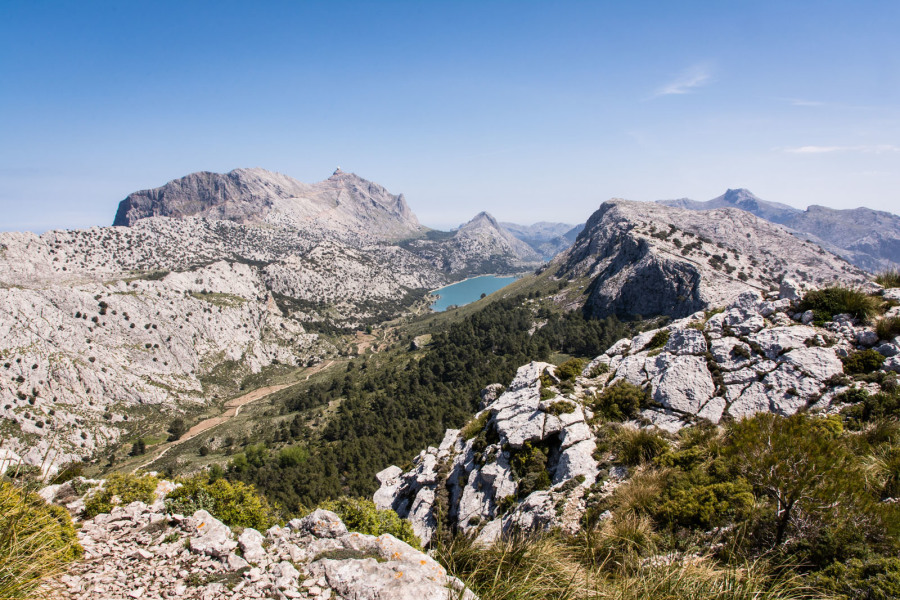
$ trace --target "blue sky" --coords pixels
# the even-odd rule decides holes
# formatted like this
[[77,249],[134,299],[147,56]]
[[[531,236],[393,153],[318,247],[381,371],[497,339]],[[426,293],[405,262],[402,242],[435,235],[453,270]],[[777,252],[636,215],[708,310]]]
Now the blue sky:
[[509,2],[198,2],[0,1],[0,230],[40,230],[110,224],[118,202],[132,191],[156,186],[194,171],[260,166],[312,183],[328,177],[337,165],[403,194],[422,222],[436,228],[457,225],[483,209],[508,222],[583,221],[606,199],[713,198],[731,187],[746,187],[762,198],[801,207],[816,203],[839,208],[866,206],[900,213],[900,1],[831,1]]

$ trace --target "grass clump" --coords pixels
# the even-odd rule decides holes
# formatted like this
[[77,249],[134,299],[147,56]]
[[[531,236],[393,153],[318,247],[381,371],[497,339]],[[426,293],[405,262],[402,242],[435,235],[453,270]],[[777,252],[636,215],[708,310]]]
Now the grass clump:
[[647,391],[623,379],[599,392],[590,401],[591,408],[599,415],[608,421],[623,421],[637,417],[642,407],[648,403],[649,399]]
[[274,511],[263,496],[258,493],[253,485],[237,481],[229,481],[223,478],[212,479],[208,474],[202,473],[189,478],[177,480],[182,485],[168,494],[165,503],[168,512],[189,515],[199,510],[205,510],[228,526],[235,527],[250,527],[260,530],[265,530],[275,522]]
[[896,288],[900,287],[900,270],[894,269],[888,269],[876,275],[875,280],[876,282],[885,288]]
[[810,291],[801,299],[799,307],[801,311],[812,310],[814,314],[814,323],[819,324],[833,320],[834,316],[840,314],[849,314],[862,321],[870,320],[880,312],[880,304],[878,300],[859,290],[838,286],[834,286],[818,290]]
[[576,408],[575,404],[566,400],[561,400],[552,403],[547,409],[546,412],[553,415],[558,416],[562,414],[569,414],[574,412]]
[[110,512],[114,506],[120,505],[124,506],[132,502],[139,501],[150,505],[155,499],[154,494],[158,484],[158,478],[145,473],[140,474],[126,473],[113,473],[107,477],[101,489],[88,498],[85,504],[85,517],[91,518],[99,514]]
[[875,326],[875,330],[879,337],[879,339],[886,340],[890,340],[897,336],[900,336],[900,316],[895,316],[891,317],[886,317],[878,320]]
[[7,481],[0,481],[0,598],[30,598],[43,580],[61,571],[66,563],[81,556],[82,550],[77,541],[75,530],[67,511],[61,507],[49,505],[36,494],[27,491]]
[[884,362],[885,357],[875,350],[870,349],[852,353],[846,357],[840,358],[843,364],[844,372],[849,375],[854,375],[867,374],[879,370]]
[[617,462],[630,466],[635,466],[648,462],[661,455],[669,449],[669,444],[660,432],[647,429],[623,426],[618,429],[612,442],[612,446],[617,456]]
[[479,435],[484,429],[490,417],[490,411],[485,410],[467,423],[462,429],[461,434],[465,440],[469,440]]
[[392,510],[378,510],[372,501],[345,497],[323,502],[319,507],[336,513],[341,519],[350,531],[376,536],[388,533],[418,549],[421,549],[421,543],[415,534],[409,521],[401,518]]

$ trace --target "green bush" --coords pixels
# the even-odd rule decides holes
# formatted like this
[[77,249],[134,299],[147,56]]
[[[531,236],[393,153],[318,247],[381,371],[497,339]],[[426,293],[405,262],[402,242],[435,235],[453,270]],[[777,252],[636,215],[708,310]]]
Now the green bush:
[[893,269],[889,269],[878,274],[875,278],[876,282],[886,288],[896,288],[900,287],[900,270]]
[[402,519],[392,510],[378,510],[372,501],[345,497],[324,502],[319,507],[336,513],[341,519],[350,531],[376,536],[388,533],[418,549],[421,549],[421,543],[415,534],[409,521]]
[[490,411],[485,410],[467,423],[462,429],[461,432],[463,439],[468,440],[478,436],[484,429],[490,417]]
[[864,424],[880,418],[890,418],[900,415],[900,396],[897,392],[889,393],[883,392],[875,394],[869,394],[865,389],[852,388],[835,397],[835,402],[849,405],[842,409],[841,413],[848,422],[848,425],[858,429]]
[[205,510],[228,526],[235,527],[250,527],[263,531],[274,523],[274,514],[266,499],[257,492],[254,486],[237,481],[232,482],[222,478],[211,481],[207,474],[199,474],[190,478],[178,480],[182,485],[168,494],[166,498],[166,508],[168,512],[189,515],[200,509]]
[[588,377],[593,379],[605,374],[609,373],[611,367],[606,363],[599,363],[590,369]]
[[872,558],[867,560],[851,559],[844,563],[836,562],[812,576],[812,580],[818,587],[848,600],[889,600],[900,598],[900,558],[894,557]]
[[875,330],[881,340],[891,340],[896,336],[900,335],[900,316],[899,316],[881,318],[875,325]]
[[643,351],[663,348],[668,342],[670,335],[670,331],[663,329],[656,332],[650,340],[641,350]]
[[606,420],[613,421],[623,421],[637,417],[642,407],[647,404],[649,400],[647,392],[643,389],[624,380],[620,381],[598,393],[589,401],[592,409]]
[[547,465],[549,449],[541,443],[526,442],[521,448],[511,450],[510,464],[518,484],[516,496],[520,499],[524,498],[534,491],[548,489],[551,485],[550,475],[547,469]]
[[636,466],[654,459],[668,450],[670,444],[657,432],[649,429],[622,427],[616,433],[613,442],[613,448],[616,453],[618,462],[631,466]]
[[841,359],[846,374],[853,375],[871,373],[880,369],[885,359],[884,356],[875,350],[870,349],[856,352],[855,352]]
[[30,598],[44,579],[60,571],[66,563],[81,556],[83,550],[78,543],[74,527],[67,511],[61,507],[49,505],[36,494],[28,492],[8,482],[0,481],[0,598]]
[[569,401],[561,400],[552,403],[547,409],[547,413],[557,416],[564,414],[569,414],[574,412],[576,408],[575,404]]
[[880,303],[874,298],[859,290],[836,286],[808,292],[802,299],[799,306],[801,311],[812,310],[815,315],[814,319],[816,323],[822,323],[833,320],[834,316],[840,314],[850,314],[854,317],[864,321],[872,318],[880,311]]
[[149,504],[154,502],[154,493],[158,484],[158,479],[148,474],[114,473],[107,477],[102,488],[88,498],[85,504],[85,517],[92,518],[98,514],[110,512],[114,506],[119,505],[123,506],[135,501],[139,501]]
[[555,375],[560,379],[564,381],[573,381],[576,377],[580,375],[586,364],[584,359],[573,358],[564,362],[556,368]]

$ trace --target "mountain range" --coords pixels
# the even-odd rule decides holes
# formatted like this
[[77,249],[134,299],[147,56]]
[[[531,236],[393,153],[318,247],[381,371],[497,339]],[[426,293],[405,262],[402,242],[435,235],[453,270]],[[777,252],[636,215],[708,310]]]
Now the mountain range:
[[669,206],[703,211],[721,208],[739,208],[764,219],[785,226],[800,236],[815,242],[826,249],[871,272],[900,267],[900,216],[891,213],[864,208],[846,209],[841,210],[814,205],[802,210],[783,204],[761,200],[746,189],[729,189],[722,195],[708,201],[700,202],[688,199],[660,200],[659,203]]

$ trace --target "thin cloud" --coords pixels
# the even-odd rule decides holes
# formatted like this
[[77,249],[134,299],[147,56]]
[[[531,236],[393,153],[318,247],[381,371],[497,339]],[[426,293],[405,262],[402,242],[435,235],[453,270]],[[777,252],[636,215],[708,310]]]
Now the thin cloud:
[[793,148],[788,148],[784,149],[785,152],[795,154],[822,154],[840,152],[882,153],[892,152],[896,152],[900,151],[900,147],[889,144],[879,144],[876,145],[838,146],[824,146],[810,145]]
[[654,94],[653,97],[688,94],[700,87],[704,86],[712,77],[712,70],[710,66],[706,64],[699,64],[693,66],[682,73],[674,80],[658,89]]

